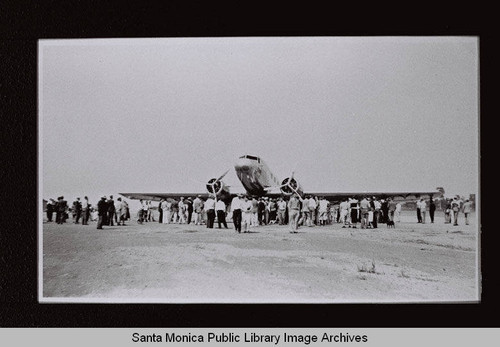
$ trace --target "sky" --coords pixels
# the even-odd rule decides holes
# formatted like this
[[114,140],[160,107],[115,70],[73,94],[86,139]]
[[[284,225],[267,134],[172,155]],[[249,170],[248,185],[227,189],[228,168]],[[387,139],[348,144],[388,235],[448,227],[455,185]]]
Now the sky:
[[305,192],[425,191],[444,186],[447,195],[477,193],[479,172],[479,72],[478,39],[474,37],[248,37],[244,38],[196,38],[41,40],[39,44],[39,111],[40,195],[46,199],[64,195],[68,202],[85,195],[95,202],[99,196],[127,192],[205,192],[204,182],[231,169],[225,180],[234,190],[243,191],[234,171],[234,163],[239,156],[250,154],[261,157],[278,177],[286,178],[292,170]]

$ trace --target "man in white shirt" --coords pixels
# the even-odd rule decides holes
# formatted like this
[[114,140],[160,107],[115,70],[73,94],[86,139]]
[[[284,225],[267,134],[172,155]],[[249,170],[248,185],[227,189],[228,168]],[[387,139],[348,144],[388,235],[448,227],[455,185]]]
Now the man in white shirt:
[[160,205],[162,210],[162,220],[163,224],[170,224],[171,215],[170,210],[170,204],[167,200],[163,200]]
[[426,203],[423,198],[422,198],[419,205],[421,217],[421,223],[424,224],[425,224],[426,210]]
[[126,214],[127,209],[128,205],[123,199],[123,202],[120,196],[117,200],[117,204],[115,205],[116,209],[115,213],[117,217],[117,225],[121,225],[125,226]]
[[286,212],[287,204],[282,197],[280,197],[277,204],[278,210],[278,217],[279,225],[283,225],[285,222],[285,216]]
[[340,222],[343,223],[342,229],[343,228],[345,228],[348,223],[349,204],[348,199],[343,199],[345,200],[340,203]]
[[395,216],[396,221],[398,222],[402,221],[400,219],[400,217],[402,206],[400,202],[399,201],[396,205]]
[[253,226],[257,226],[259,225],[258,216],[258,202],[256,198],[254,196],[251,201],[252,207],[252,224]]
[[313,227],[316,221],[316,213],[317,203],[314,197],[312,196],[310,196],[309,201],[308,199],[307,205],[309,209],[309,217],[308,226]]
[[326,225],[327,219],[328,202],[323,196],[319,201],[319,224],[322,225]]
[[114,205],[115,205],[115,210],[114,217],[113,215],[115,221],[117,225],[120,225],[120,214],[121,198],[117,198]]
[[237,196],[233,197],[230,208],[232,213],[232,218],[235,229],[238,233],[241,233],[242,215],[242,202],[241,198],[242,196],[243,195],[239,194]]
[[253,213],[252,211],[253,207],[252,203],[245,194],[244,199],[244,200],[241,205],[241,209],[243,214],[243,219],[242,219],[244,227],[244,233],[246,233],[250,231],[249,229],[252,223],[253,217]]
[[193,204],[193,215],[195,223],[195,225],[201,225],[201,215],[203,208],[202,209],[203,204],[201,200],[201,196],[199,195],[194,199]]
[[88,221],[90,216],[90,212],[88,198],[86,195],[82,203],[82,225],[88,225]]
[[205,212],[206,210],[207,216],[207,228],[213,228],[215,219],[215,199],[214,201],[210,195],[206,201],[205,200],[204,207]]
[[463,205],[463,210],[465,218],[465,224],[468,225],[469,225],[469,221],[468,218],[471,212],[472,208],[472,202],[468,201],[470,200],[468,198]]
[[[301,225],[308,225],[308,221],[310,218],[310,214],[308,205],[309,197],[307,196],[303,199],[299,199],[301,205],[300,212],[300,218],[299,218],[297,223],[297,227]],[[290,205],[289,207],[289,215],[290,213]],[[291,198],[289,201],[289,206],[290,204]]]
[[370,209],[370,204],[367,198],[365,197],[359,202],[361,222],[361,227],[362,229],[367,228],[369,224],[368,219],[368,213]]
[[458,216],[462,201],[457,197],[454,197],[452,202],[451,203],[451,208],[453,212],[453,214],[454,226],[458,226]]
[[295,194],[290,197],[288,204],[289,217],[290,233],[297,233],[299,221],[300,211],[300,201],[302,201],[303,205],[306,205],[306,200],[302,200],[297,194]]
[[184,224],[186,221],[186,206],[184,202],[184,197],[181,197],[179,203],[178,202],[179,214],[179,224]]

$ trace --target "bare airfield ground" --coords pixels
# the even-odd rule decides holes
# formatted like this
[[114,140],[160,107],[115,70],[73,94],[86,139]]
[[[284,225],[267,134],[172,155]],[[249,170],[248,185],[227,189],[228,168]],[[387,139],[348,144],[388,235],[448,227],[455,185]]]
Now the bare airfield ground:
[[451,302],[474,301],[479,300],[478,230],[473,213],[471,225],[465,226],[461,213],[458,227],[443,223],[442,211],[437,213],[435,224],[417,224],[415,212],[403,212],[402,223],[396,223],[396,229],[388,229],[385,223],[374,229],[343,229],[341,223],[323,227],[301,227],[298,234],[290,234],[287,226],[255,226],[249,234],[236,234],[230,222],[227,229],[209,229],[204,226],[150,223],[140,225],[130,220],[127,226],[106,227],[97,231],[95,222],[86,225],[43,223],[43,299],[47,301],[132,302],[244,303],[248,302],[283,303],[378,302]]

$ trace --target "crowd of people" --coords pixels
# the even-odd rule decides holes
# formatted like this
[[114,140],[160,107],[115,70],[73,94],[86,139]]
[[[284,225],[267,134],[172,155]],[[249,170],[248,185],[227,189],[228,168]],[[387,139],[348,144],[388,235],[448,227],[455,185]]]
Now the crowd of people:
[[[402,203],[389,198],[365,197],[351,197],[343,199],[340,203],[330,203],[326,198],[311,195],[302,197],[296,194],[289,197],[284,196],[276,198],[262,197],[258,198],[242,194],[235,195],[227,206],[224,201],[210,197],[204,199],[200,194],[196,198],[186,197],[161,199],[158,205],[153,205],[152,201],[141,200],[136,219],[138,223],[156,222],[155,214],[158,213],[158,222],[164,224],[185,224],[204,225],[208,228],[213,228],[216,220],[219,228],[228,228],[227,221],[232,219],[236,232],[250,232],[251,228],[263,225],[289,225],[291,233],[295,233],[300,226],[325,226],[340,222],[343,228],[357,228],[358,222],[361,229],[377,228],[380,223],[394,224],[401,221]],[[55,223],[64,224],[71,213],[74,224],[88,225],[89,220],[97,222],[97,228],[101,230],[103,226],[123,225],[131,219],[128,203],[120,197],[115,201],[112,196],[102,197],[94,208],[89,202],[87,196],[81,201],[79,197],[69,207],[63,195],[56,200],[52,199],[47,203],[47,220],[51,223],[55,212]],[[445,223],[458,224],[458,216],[461,210],[464,214],[467,226],[473,203],[468,200],[464,202],[458,197],[446,200],[444,211]],[[422,197],[416,204],[418,223],[425,224],[428,210],[431,223],[434,223],[434,216],[436,209],[436,202],[431,198],[428,204]]]
[[464,212],[465,225],[469,225],[469,217],[472,210],[472,203],[468,198],[464,201],[458,196],[453,197],[455,198],[450,198],[446,199],[445,214],[445,223],[450,224],[453,220],[453,225],[456,226],[458,225],[458,216],[460,212]]
[[108,199],[103,195],[95,207],[90,204],[87,195],[82,201],[79,196],[73,202],[71,208],[62,195],[57,200],[51,199],[47,202],[46,213],[48,222],[52,222],[55,212],[55,222],[58,224],[66,223],[71,212],[73,224],[80,224],[80,218],[82,225],[88,225],[90,220],[97,222],[97,229],[102,229],[103,225],[113,226],[115,222],[118,225],[125,225],[125,221],[130,219],[130,215],[128,203],[120,197],[115,202],[111,194]]

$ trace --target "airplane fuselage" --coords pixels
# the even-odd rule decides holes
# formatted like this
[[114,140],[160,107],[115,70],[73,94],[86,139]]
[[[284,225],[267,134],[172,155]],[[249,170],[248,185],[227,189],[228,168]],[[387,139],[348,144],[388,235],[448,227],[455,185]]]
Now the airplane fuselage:
[[280,181],[270,170],[264,161],[258,157],[249,155],[246,155],[239,158],[235,164],[235,170],[238,178],[249,195],[260,196],[264,195],[268,192],[265,189],[269,187],[275,187],[280,185]]

